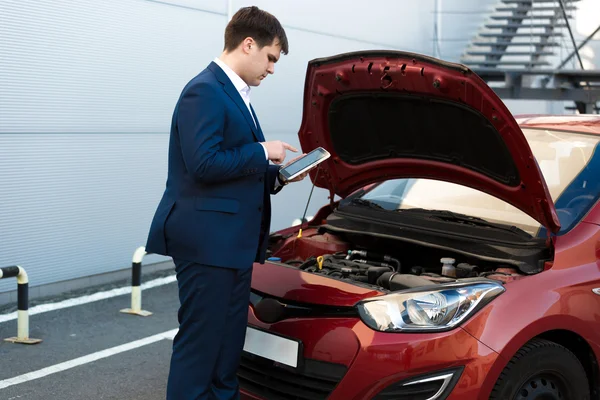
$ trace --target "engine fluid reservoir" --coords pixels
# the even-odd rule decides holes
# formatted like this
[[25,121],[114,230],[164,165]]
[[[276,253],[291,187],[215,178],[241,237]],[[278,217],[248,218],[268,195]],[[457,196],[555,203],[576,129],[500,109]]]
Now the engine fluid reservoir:
[[440,260],[442,264],[442,276],[451,277],[456,277],[456,269],[454,265],[455,260],[452,258],[443,258]]

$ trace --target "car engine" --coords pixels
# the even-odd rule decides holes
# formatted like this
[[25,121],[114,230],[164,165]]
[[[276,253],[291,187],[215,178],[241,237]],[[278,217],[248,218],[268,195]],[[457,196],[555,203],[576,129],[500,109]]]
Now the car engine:
[[[376,241],[371,243],[377,249],[364,248],[353,248],[352,244],[336,235],[308,230],[302,237],[272,237],[271,254],[269,261],[289,265],[306,272],[327,276],[340,280],[394,291],[443,283],[450,283],[472,278],[485,278],[497,280],[505,283],[526,276],[513,266],[487,262],[477,263],[458,254],[447,254],[440,250],[413,246],[401,249],[397,246],[390,246],[385,242]],[[380,251],[382,246],[397,250],[393,255]]]

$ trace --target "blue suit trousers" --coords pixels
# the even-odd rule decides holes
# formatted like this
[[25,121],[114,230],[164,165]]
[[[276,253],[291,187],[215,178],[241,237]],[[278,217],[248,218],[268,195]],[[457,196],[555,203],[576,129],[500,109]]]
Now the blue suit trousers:
[[167,388],[167,400],[230,400],[239,399],[239,386],[236,373],[238,369],[246,331],[252,267],[240,269],[207,266],[174,258],[179,289],[180,307],[178,314],[180,329],[174,339],[170,370]]

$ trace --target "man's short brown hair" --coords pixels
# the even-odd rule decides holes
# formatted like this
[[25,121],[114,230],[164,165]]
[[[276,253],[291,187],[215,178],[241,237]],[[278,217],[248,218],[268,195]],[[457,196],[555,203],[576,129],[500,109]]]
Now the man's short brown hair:
[[288,55],[288,41],[284,30],[279,21],[271,14],[254,6],[242,8],[235,13],[225,29],[225,43],[224,50],[231,51],[237,48],[242,41],[247,37],[252,37],[257,43],[260,48],[270,45],[272,45],[276,39],[281,47],[281,52]]

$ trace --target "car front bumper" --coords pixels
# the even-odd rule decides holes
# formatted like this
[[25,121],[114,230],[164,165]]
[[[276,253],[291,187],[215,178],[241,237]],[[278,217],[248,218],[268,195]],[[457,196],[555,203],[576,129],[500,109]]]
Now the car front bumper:
[[[270,325],[259,322],[250,308],[248,325],[301,342],[299,366],[295,369],[245,352],[238,375],[243,399],[308,399],[312,400],[323,399],[333,400],[402,399],[402,393],[408,393],[412,390],[423,390],[425,400],[446,382],[453,388],[436,398],[451,400],[489,398],[490,383],[486,381],[488,371],[500,356],[461,328],[439,333],[385,333],[373,331],[357,318],[310,318],[286,320]],[[393,397],[383,396],[393,393]]]

